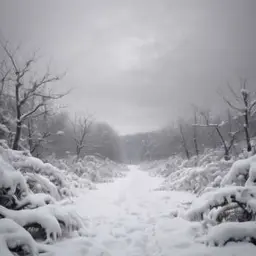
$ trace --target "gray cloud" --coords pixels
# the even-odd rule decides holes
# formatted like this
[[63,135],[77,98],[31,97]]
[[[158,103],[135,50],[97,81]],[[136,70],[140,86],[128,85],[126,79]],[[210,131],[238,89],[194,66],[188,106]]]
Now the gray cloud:
[[70,111],[79,111],[86,110],[95,114],[95,118],[109,122],[121,133],[144,131],[160,127],[180,116],[186,117],[190,115],[191,103],[209,107],[217,111],[223,108],[216,92],[217,88],[224,88],[228,80],[232,84],[238,84],[240,77],[246,77],[251,86],[255,88],[256,76],[256,41],[255,18],[256,4],[255,0],[214,0],[204,1],[198,0],[182,1],[161,0],[87,1],[48,0],[42,1],[6,1],[1,2],[0,19],[1,33],[14,44],[22,43],[24,54],[38,48],[44,57],[52,59],[54,71],[69,70],[62,84],[62,88],[75,87],[74,92],[64,100],[70,107]]

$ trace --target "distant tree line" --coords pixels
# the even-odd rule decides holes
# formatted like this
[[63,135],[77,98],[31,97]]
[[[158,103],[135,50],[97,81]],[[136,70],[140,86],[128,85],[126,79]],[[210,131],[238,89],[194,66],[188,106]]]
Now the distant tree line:
[[122,142],[125,149],[127,162],[132,161],[136,163],[143,161],[162,159],[170,157],[171,155],[182,154],[188,159],[193,156],[202,153],[207,148],[223,148],[223,156],[227,161],[234,154],[238,155],[244,147],[248,152],[255,153],[252,140],[256,135],[256,93],[247,89],[247,80],[242,80],[240,91],[235,91],[229,84],[228,87],[231,97],[226,97],[223,93],[219,93],[227,105],[227,109],[218,116],[212,114],[211,110],[206,110],[193,106],[193,111],[189,120],[180,119],[174,124],[161,130],[133,135],[122,136]]
[[19,56],[19,48],[13,50],[8,43],[1,43],[0,76],[0,139],[4,139],[13,150],[28,150],[35,156],[43,158],[53,154],[58,158],[64,158],[71,155],[75,156],[76,161],[87,155],[95,155],[113,160],[137,163],[148,160],[164,159],[176,154],[182,154],[187,158],[200,154],[207,148],[222,148],[224,158],[228,160],[232,154],[239,154],[244,147],[249,152],[255,150],[251,139],[256,136],[256,94],[248,89],[246,80],[241,81],[241,88],[237,91],[228,85],[230,98],[223,93],[219,93],[228,108],[218,116],[213,115],[211,111],[194,106],[189,120],[180,119],[172,125],[157,131],[124,136],[120,136],[108,123],[99,123],[87,114],[71,117],[67,110],[59,105],[59,100],[69,94],[70,90],[59,93],[54,90],[54,86],[62,81],[63,75],[52,75],[48,66],[42,74],[37,70],[37,57],[35,53],[25,60]]
[[53,154],[60,158],[66,157],[69,155],[75,155],[77,160],[88,154],[96,155],[116,161],[122,161],[122,156],[121,143],[120,138],[117,133],[112,127],[105,123],[99,123],[93,120],[90,115],[77,115],[71,118],[66,109],[58,105],[58,100],[71,92],[69,90],[61,93],[56,93],[54,87],[57,83],[61,83],[63,75],[56,76],[51,74],[49,66],[41,75],[37,68],[37,57],[35,53],[26,59],[20,58],[20,48],[14,49],[7,43],[1,43],[0,76],[0,139],[5,140],[12,149],[17,150],[29,150],[32,155],[43,158],[49,155]]

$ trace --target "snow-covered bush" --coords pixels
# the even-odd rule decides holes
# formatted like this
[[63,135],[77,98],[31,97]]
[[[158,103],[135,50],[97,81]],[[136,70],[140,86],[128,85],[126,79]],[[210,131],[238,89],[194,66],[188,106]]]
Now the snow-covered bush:
[[165,177],[164,181],[158,189],[163,190],[186,190],[197,194],[197,198],[192,203],[186,211],[177,211],[176,215],[185,218],[190,221],[194,221],[201,222],[203,236],[199,240],[208,245],[223,246],[230,242],[247,241],[256,245],[256,223],[256,156],[252,156],[244,154],[239,155],[236,160],[234,157],[228,161],[224,161],[222,150],[212,150],[208,149],[201,155],[184,161],[181,156],[173,156],[166,160],[144,163],[140,166],[144,170],[149,171],[151,175]]
[[30,234],[29,232],[28,232],[22,227],[14,221],[10,219],[4,218],[5,219],[0,219],[0,255],[9,256],[13,256],[13,252],[19,253],[19,251],[30,255],[35,256],[39,254],[39,249],[36,242]]
[[167,161],[156,161],[152,163],[143,164],[141,168],[145,170],[149,169],[151,174],[151,175],[164,177],[166,179],[164,181],[158,189],[163,190],[190,191],[194,193],[202,193],[206,188],[209,189],[209,187],[214,188],[219,186],[222,179],[231,167],[234,160],[226,161],[223,158],[223,154],[221,150],[206,149],[204,153],[198,156],[194,156],[188,160],[184,160],[180,155],[170,157]]
[[236,184],[248,186],[254,186],[256,181],[256,155],[253,156],[246,159],[242,159],[238,160],[232,165],[232,167],[229,172],[224,178],[221,183],[222,186],[234,184]]
[[[187,218],[193,221],[198,220],[202,220],[205,218],[210,219],[215,222],[218,223],[223,221],[223,217],[225,217],[225,213],[231,209],[234,209],[240,207],[248,214],[249,221],[252,217],[247,210],[253,206],[256,202],[256,188],[252,187],[232,186],[228,186],[230,187],[225,187],[213,190],[205,193],[196,200],[186,214]],[[255,210],[251,209],[250,212],[254,214]],[[239,218],[238,214],[236,217]]]
[[219,186],[223,176],[227,173],[228,170],[232,163],[222,160],[210,163],[205,163],[204,165],[196,167],[182,168],[172,172],[165,180],[159,189],[177,190],[181,190],[190,191],[194,193],[201,193],[205,189],[210,187],[214,188]]
[[[14,255],[38,255],[43,247],[35,241],[44,241],[44,243],[53,243],[59,238],[72,232],[80,230],[84,228],[84,224],[81,218],[69,207],[62,205],[57,201],[61,199],[61,189],[67,188],[64,176],[59,169],[49,164],[45,164],[41,160],[31,157],[27,152],[18,152],[1,147],[0,164],[0,255]],[[52,177],[52,181],[47,179]]]
[[229,242],[244,241],[248,241],[256,245],[256,188],[255,184],[256,180],[256,156],[252,156],[246,159],[241,159],[234,162],[228,173],[219,181],[220,187],[209,189],[195,200],[192,204],[189,210],[185,213],[184,217],[192,221],[202,221],[203,225],[208,233],[205,237],[206,244],[219,246],[227,244]]
[[241,242],[245,241],[250,242],[255,245],[256,245],[256,222],[253,222],[249,221],[247,222],[240,223],[234,222],[230,222],[222,223],[221,225],[215,226],[211,229],[205,238],[205,242],[207,245],[216,246],[223,246],[230,242]]
[[[86,184],[85,185],[92,189],[96,187],[93,183],[109,182],[113,180],[113,178],[121,177],[125,176],[128,169],[125,165],[118,164],[108,159],[104,159],[94,156],[86,156],[77,160],[75,156],[71,156],[66,159],[57,159],[51,156],[47,158],[47,161],[51,163],[59,168],[63,168],[63,171],[67,174],[64,176],[70,176],[71,180],[68,181],[74,181],[74,186]],[[79,184],[76,184],[76,182],[79,178]]]
[[[29,188],[33,191],[37,193],[39,192],[48,193],[53,197],[58,200],[62,197],[60,190],[63,188],[70,190],[70,185],[66,180],[65,172],[54,166],[48,163],[45,163],[41,160],[37,158],[32,156],[29,152],[25,151],[15,151],[8,148],[4,148],[0,146],[0,153],[5,161],[11,165],[14,169],[19,170],[20,175],[23,175],[26,179]],[[69,194],[72,194],[71,190]]]

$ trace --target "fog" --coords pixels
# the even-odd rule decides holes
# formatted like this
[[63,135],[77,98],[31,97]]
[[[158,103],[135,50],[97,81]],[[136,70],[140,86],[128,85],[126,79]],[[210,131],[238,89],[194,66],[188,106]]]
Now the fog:
[[216,91],[221,89],[225,91],[227,81],[233,86],[239,86],[239,78],[247,78],[249,87],[255,87],[256,77],[256,43],[255,16],[256,4],[255,0],[173,1],[169,0],[103,1],[70,1],[64,0],[46,1],[1,1],[0,16],[0,28],[1,38],[10,41],[13,46],[20,45],[25,57],[38,48],[42,59],[42,63],[51,63],[52,70],[58,72],[66,71],[66,76],[61,82],[61,89],[73,88],[73,92],[63,99],[62,103],[68,106],[71,113],[84,111],[92,113],[97,120],[108,122],[121,134],[149,131],[167,125],[180,117],[187,118],[191,115],[191,103],[219,112],[225,107]]

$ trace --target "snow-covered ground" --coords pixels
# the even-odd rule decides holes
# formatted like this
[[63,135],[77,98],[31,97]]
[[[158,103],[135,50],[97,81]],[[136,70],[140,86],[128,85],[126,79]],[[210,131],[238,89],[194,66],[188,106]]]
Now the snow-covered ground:
[[198,241],[198,236],[201,231],[201,224],[198,222],[190,222],[180,218],[173,218],[171,213],[177,209],[182,210],[187,204],[195,199],[195,195],[187,192],[163,191],[155,191],[154,189],[158,187],[164,179],[157,177],[150,177],[147,172],[142,171],[136,166],[129,166],[130,171],[126,177],[118,179],[113,183],[99,184],[97,190],[91,190],[77,198],[73,206],[78,212],[82,216],[89,219],[88,233],[86,237],[81,237],[62,241],[55,246],[56,254],[64,256],[70,255],[75,256],[163,256],[171,255],[204,256],[218,255],[225,256],[251,255],[255,255],[256,251],[255,246],[247,243],[230,243],[223,247],[208,247]]

